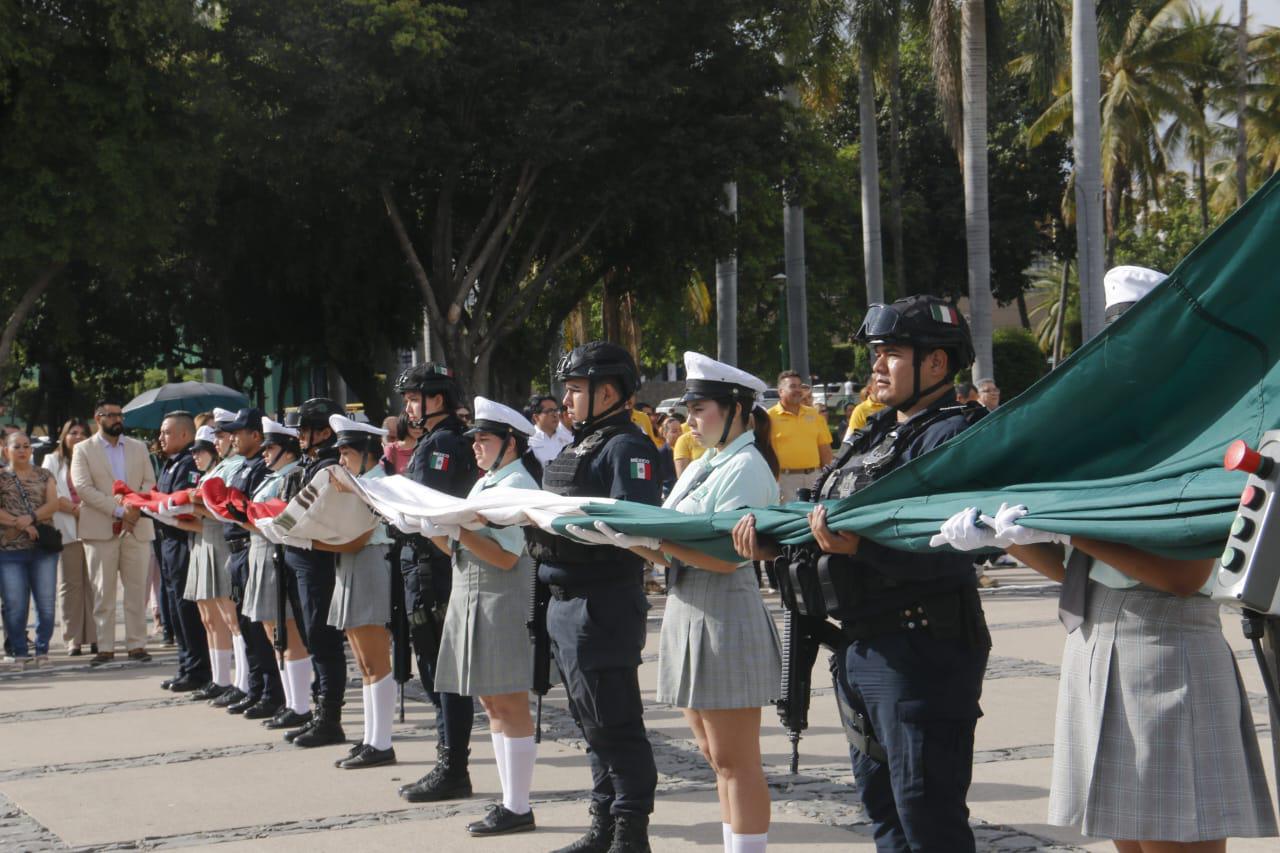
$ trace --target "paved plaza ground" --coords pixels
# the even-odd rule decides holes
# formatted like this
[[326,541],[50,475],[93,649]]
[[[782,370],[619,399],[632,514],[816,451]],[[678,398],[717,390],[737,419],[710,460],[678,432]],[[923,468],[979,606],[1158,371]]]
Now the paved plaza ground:
[[[470,800],[427,806],[410,805],[397,798],[396,787],[427,772],[434,758],[433,712],[417,685],[410,689],[405,722],[395,726],[396,766],[359,771],[338,771],[331,764],[346,748],[296,749],[259,725],[160,690],[159,681],[173,671],[172,649],[154,649],[154,662],[89,668],[86,657],[68,659],[59,645],[52,668],[0,675],[0,850],[133,849],[216,846],[219,851],[549,851],[577,837],[585,821],[589,773],[581,740],[557,688],[548,699],[535,782],[534,805],[538,832],[500,839],[475,841],[463,830],[497,795],[498,781],[483,715],[478,715],[471,767],[477,796]],[[1111,846],[1046,823],[1058,671],[1064,635],[1056,619],[1056,588],[1024,568],[995,571],[1002,587],[982,593],[995,644],[985,686],[969,802],[980,850],[1109,850]],[[800,774],[788,774],[789,743],[772,709],[766,709],[763,750],[773,798],[772,849],[874,850],[867,821],[854,801],[847,754],[822,654],[815,670],[811,727],[801,742]],[[721,834],[713,775],[700,757],[678,710],[653,701],[658,630],[664,601],[655,596],[641,681],[661,780],[651,831],[655,851],[721,849]],[[1269,736],[1261,678],[1240,634],[1239,620],[1224,612],[1225,633],[1237,654],[1266,753]],[[345,722],[348,735],[361,732],[358,680],[353,669]],[[1280,844],[1273,840],[1231,842],[1232,851],[1275,851]],[[780,619],[775,596],[769,603]]]

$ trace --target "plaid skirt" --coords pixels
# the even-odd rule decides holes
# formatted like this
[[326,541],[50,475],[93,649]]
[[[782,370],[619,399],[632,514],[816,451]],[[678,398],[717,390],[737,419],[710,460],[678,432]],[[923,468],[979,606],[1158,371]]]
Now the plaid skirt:
[[326,624],[341,630],[371,625],[387,625],[391,620],[391,566],[386,558],[390,545],[371,544],[354,553],[341,553],[336,556],[335,582]]
[[[252,622],[276,622],[278,618],[278,576],[274,556],[274,545],[259,533],[251,533],[247,575],[242,612]],[[286,618],[293,618],[291,603],[286,599],[285,606]]]
[[1079,826],[1084,835],[1110,839],[1196,841],[1278,834],[1248,700],[1232,653],[1222,633],[1218,605],[1203,596],[1179,597],[1142,587],[1122,591],[1091,582],[1085,623],[1066,640],[1059,690],[1049,815],[1051,825]]
[[710,710],[758,707],[771,704],[779,695],[781,680],[781,646],[776,627],[764,604],[752,565],[747,562],[732,573],[718,573],[683,566],[677,572],[666,600],[659,647],[657,701],[685,708]]
[[203,518],[201,533],[193,537],[191,549],[187,582],[184,592],[184,599],[199,601],[231,596],[232,584],[227,562],[229,555],[224,534],[224,524]]

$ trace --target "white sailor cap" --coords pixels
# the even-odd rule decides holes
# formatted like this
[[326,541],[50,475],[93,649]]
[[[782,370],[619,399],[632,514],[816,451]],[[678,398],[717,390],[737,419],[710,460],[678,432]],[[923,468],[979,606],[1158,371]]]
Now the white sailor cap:
[[686,372],[686,392],[681,400],[685,402],[707,399],[737,398],[755,401],[760,398],[768,386],[757,377],[736,367],[724,363],[697,352],[685,352],[684,357]]
[[196,432],[192,450],[205,450],[216,454],[216,449],[217,431],[212,427],[206,425],[198,428]]
[[1146,295],[1167,278],[1166,274],[1149,268],[1124,264],[1109,270],[1104,277],[1105,304],[1107,321],[1117,317]]
[[264,415],[261,419],[263,436],[264,435],[264,443],[272,443],[282,438],[295,439],[299,438],[299,430],[288,427]]
[[336,446],[341,447],[345,446],[368,447],[372,441],[377,438],[379,446],[381,438],[387,435],[388,431],[367,422],[362,423],[358,421],[340,414],[332,414],[329,418],[329,426],[337,437]]
[[225,431],[223,425],[233,423],[236,419],[238,413],[216,406],[213,410],[213,418],[214,428],[219,431]]
[[471,427],[465,434],[472,435],[479,432],[484,432],[505,436],[514,430],[528,436],[534,435],[534,425],[521,413],[513,408],[481,396],[475,396],[474,401],[474,413]]

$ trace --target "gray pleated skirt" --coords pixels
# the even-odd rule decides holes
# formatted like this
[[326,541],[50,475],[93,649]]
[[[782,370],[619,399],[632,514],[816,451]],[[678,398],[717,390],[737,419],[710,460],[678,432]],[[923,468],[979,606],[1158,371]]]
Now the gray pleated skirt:
[[391,568],[386,557],[390,545],[370,545],[355,553],[337,554],[335,584],[327,620],[329,625],[342,630],[369,625],[385,625],[391,621]]
[[1275,835],[1277,831],[1251,712],[1235,659],[1222,633],[1218,605],[1201,595],[1182,598],[1143,587],[1120,591],[1090,582],[1086,620],[1080,629],[1067,636],[1058,700],[1049,820],[1052,825],[1079,826],[1084,835],[1112,839],[1160,840],[1185,842]]
[[436,690],[468,696],[490,696],[526,691],[532,687],[532,652],[526,624],[529,609],[533,562],[524,554],[512,570],[503,570],[477,559],[469,552],[461,549],[455,552],[450,600],[447,609],[435,674]]
[[750,562],[729,575],[687,567],[679,568],[669,592],[660,634],[657,701],[691,709],[724,709],[758,707],[771,704],[779,695],[781,676],[781,644],[772,618],[767,611]]
[[193,537],[187,582],[183,598],[198,601],[231,596],[232,586],[227,561],[229,555],[224,534],[224,524],[202,518],[202,531]]
[[[278,620],[277,604],[278,580],[274,556],[274,545],[258,533],[251,533],[248,568],[242,612],[251,621],[259,622],[263,621],[274,622]],[[290,601],[285,601],[286,618],[293,618]]]

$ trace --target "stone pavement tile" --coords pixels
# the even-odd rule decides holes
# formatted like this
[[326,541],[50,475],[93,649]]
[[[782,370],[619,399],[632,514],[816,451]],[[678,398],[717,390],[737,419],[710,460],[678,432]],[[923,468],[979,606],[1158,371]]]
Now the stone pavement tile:
[[[218,844],[216,850],[230,853],[261,850],[267,853],[326,853],[348,853],[352,850],[400,851],[421,846],[426,839],[435,850],[450,851],[519,853],[523,851],[546,851],[569,843],[581,835],[587,821],[587,802],[533,803],[539,828],[534,832],[493,839],[473,839],[464,829],[473,816],[459,814],[428,818],[411,816],[394,824],[347,829],[341,832],[314,832],[283,835]],[[701,791],[678,795],[659,793],[650,829],[651,844],[658,851],[678,851],[721,847],[721,826],[714,792]],[[821,850],[873,851],[875,846],[866,835],[817,824],[800,812],[779,810],[775,805],[770,833],[770,845],[806,846]]]
[[1054,668],[1060,668],[1063,649],[1066,637],[1055,617],[1054,627],[1023,628],[992,631],[993,642],[992,655],[1042,663],[1047,664]]
[[85,702],[106,703],[148,698],[161,699],[175,695],[160,689],[159,683],[172,675],[172,666],[162,662],[147,664],[116,664],[109,668],[92,669],[84,662],[88,658],[79,658],[80,663],[56,662],[53,668],[0,676],[0,714],[77,705]]
[[983,685],[982,707],[985,715],[978,722],[975,740],[976,752],[1015,749],[1052,744],[1058,685],[1056,678],[1014,678],[989,679]]

